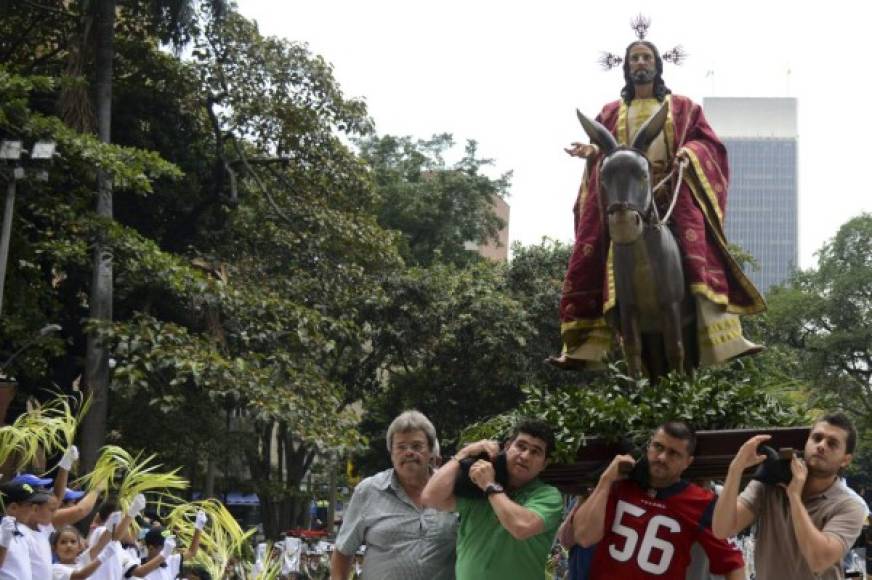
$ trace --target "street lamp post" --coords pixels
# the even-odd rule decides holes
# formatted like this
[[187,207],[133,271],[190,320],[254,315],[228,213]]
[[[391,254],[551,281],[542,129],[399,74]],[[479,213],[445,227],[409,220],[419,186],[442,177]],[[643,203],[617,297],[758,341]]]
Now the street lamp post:
[[61,331],[62,327],[58,324],[54,323],[50,323],[42,327],[38,332],[8,357],[0,366],[0,377],[5,376],[5,371],[9,366],[20,354],[43,338],[57,332]]
[[[2,227],[0,231],[0,314],[2,314],[3,299],[13,216],[17,181],[25,177],[25,171],[21,163],[22,156],[29,153],[23,149],[21,140],[3,140],[0,144],[0,161],[9,168],[8,183],[3,216]],[[49,162],[55,155],[56,144],[51,141],[40,141],[35,143],[29,155],[31,161],[38,163]],[[47,180],[48,176],[45,167],[39,167],[35,176],[40,180]]]
[[6,271],[11,233],[12,218],[16,193],[16,182],[25,175],[20,163],[22,145],[21,141],[4,140],[0,146],[0,160],[14,166],[9,173],[9,180],[5,202],[2,226],[0,233],[0,313],[2,313],[3,291],[5,284]]

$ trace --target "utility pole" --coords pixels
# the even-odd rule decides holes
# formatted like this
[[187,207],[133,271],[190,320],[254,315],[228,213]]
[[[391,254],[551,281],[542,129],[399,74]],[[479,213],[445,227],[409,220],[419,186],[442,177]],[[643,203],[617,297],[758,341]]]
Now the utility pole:
[[[23,150],[21,140],[4,140],[0,141],[0,164],[9,164],[8,181],[0,238],[0,316],[2,311],[6,276],[10,246],[17,182],[25,177],[25,171],[21,164],[21,157],[28,152]],[[11,355],[0,367],[0,426],[4,425],[8,407],[15,395],[17,387],[16,380],[7,374],[7,369],[19,354],[35,343],[37,339],[31,339]],[[38,141],[30,153],[30,160],[38,163],[51,161],[55,154],[56,143],[49,141]],[[52,324],[43,328],[37,337],[38,338],[60,329],[58,325]],[[46,167],[37,168],[36,178],[41,181],[48,181],[48,174]]]
[[10,175],[5,202],[2,226],[2,233],[0,233],[0,314],[2,314],[3,297],[4,291],[12,224],[12,218],[16,193],[16,188],[17,178]]
[[[30,152],[23,149],[21,140],[3,140],[0,144],[0,162],[6,162],[12,166],[8,174],[8,182],[3,215],[2,228],[0,232],[0,315],[2,310],[11,234],[14,207],[17,190],[17,182],[25,177],[25,170],[21,163],[22,156],[29,155],[30,161],[36,163],[50,162],[55,155],[56,143],[52,141],[37,141]],[[41,181],[48,181],[48,175],[46,167],[37,169],[36,178]]]

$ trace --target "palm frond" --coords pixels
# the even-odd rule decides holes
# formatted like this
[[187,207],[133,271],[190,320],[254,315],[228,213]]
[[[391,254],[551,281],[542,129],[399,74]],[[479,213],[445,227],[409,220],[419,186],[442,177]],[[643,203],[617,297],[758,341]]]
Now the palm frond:
[[282,569],[282,554],[274,551],[274,545],[271,543],[267,543],[264,557],[260,562],[259,568],[253,563],[247,567],[249,576],[253,580],[277,580],[281,577]]
[[12,424],[0,428],[0,464],[5,463],[11,457],[15,456],[14,470],[19,471],[32,464],[39,458],[41,453],[50,454],[65,450],[73,444],[79,423],[90,407],[90,399],[85,399],[79,407],[78,412],[74,412],[71,405],[71,397],[60,396],[41,405],[36,406],[20,416]]
[[238,522],[220,501],[208,499],[176,505],[166,519],[167,527],[173,531],[183,545],[190,545],[194,534],[194,521],[197,511],[202,509],[208,516],[209,522],[200,537],[200,547],[194,559],[194,563],[202,567],[215,578],[224,577],[226,569],[234,562],[251,558],[251,551],[248,541],[255,532],[254,528],[244,532]]
[[156,456],[152,455],[143,458],[141,453],[134,455],[117,446],[109,445],[102,448],[93,471],[78,480],[90,489],[103,488],[117,491],[120,507],[125,510],[136,495],[148,493],[152,500],[162,501],[166,500],[173,504],[183,501],[167,490],[185,490],[190,484],[177,474],[179,469],[168,472],[156,471],[163,466],[153,462]]

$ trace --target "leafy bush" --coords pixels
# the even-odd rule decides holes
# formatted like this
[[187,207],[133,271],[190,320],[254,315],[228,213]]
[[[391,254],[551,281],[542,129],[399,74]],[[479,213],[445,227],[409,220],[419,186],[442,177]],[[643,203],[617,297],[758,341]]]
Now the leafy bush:
[[699,430],[746,428],[761,426],[787,426],[807,423],[806,411],[800,404],[791,402],[782,390],[777,390],[764,372],[738,361],[728,367],[700,370],[691,378],[671,375],[654,385],[645,380],[637,382],[625,373],[622,363],[612,364],[604,374],[598,376],[586,385],[575,389],[551,389],[530,385],[522,387],[526,400],[514,411],[477,424],[464,431],[462,440],[470,441],[482,438],[498,438],[507,432],[513,422],[520,416],[536,417],[545,420],[554,428],[557,442],[555,461],[572,462],[585,437],[598,436],[613,440],[625,437],[640,443],[646,439],[652,430],[668,419],[683,419]]

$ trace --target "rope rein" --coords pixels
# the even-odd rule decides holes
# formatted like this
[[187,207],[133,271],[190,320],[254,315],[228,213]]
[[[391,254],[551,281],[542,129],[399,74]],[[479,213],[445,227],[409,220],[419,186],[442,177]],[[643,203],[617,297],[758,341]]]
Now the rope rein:
[[[682,159],[679,163],[677,170],[678,171],[678,177],[671,201],[665,216],[661,219],[657,208],[657,204],[652,200],[652,207],[657,221],[656,225],[665,225],[668,221],[675,207],[677,201],[678,195],[683,178],[684,171],[688,163],[688,159]],[[674,175],[676,171],[674,168],[653,188],[652,193],[656,192],[670,180]]]

